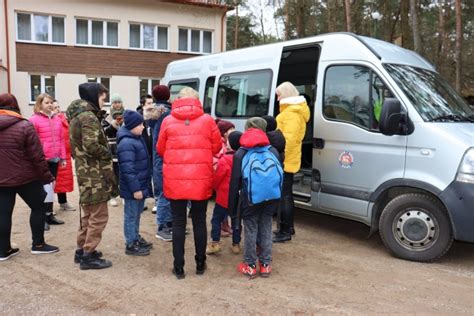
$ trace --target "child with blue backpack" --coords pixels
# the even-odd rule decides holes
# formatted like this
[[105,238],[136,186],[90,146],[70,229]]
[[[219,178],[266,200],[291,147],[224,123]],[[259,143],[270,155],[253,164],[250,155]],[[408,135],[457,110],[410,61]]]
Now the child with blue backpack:
[[[283,178],[283,171],[278,156],[278,152],[272,147],[266,134],[266,121],[261,118],[250,118],[246,124],[246,130],[242,135],[240,141],[241,148],[235,153],[233,163],[229,193],[229,212],[232,217],[241,217],[243,221],[245,241],[244,250],[244,261],[237,267],[240,273],[250,278],[255,278],[258,270],[261,277],[269,277],[272,270],[271,266],[272,256],[272,218],[281,196],[281,190]],[[260,251],[257,256],[256,244],[259,240]],[[239,201],[240,193],[240,208],[238,207]],[[257,270],[257,259],[259,266]]]
[[149,189],[149,185],[151,178],[151,168],[146,145],[141,136],[144,128],[144,119],[138,112],[127,110],[123,114],[124,120],[124,124],[119,130],[117,134],[118,152],[120,191],[120,196],[125,200],[124,207],[124,232],[126,243],[125,253],[128,255],[139,256],[144,256],[149,255],[152,244],[139,235],[140,218],[144,207],[145,199],[151,196]]

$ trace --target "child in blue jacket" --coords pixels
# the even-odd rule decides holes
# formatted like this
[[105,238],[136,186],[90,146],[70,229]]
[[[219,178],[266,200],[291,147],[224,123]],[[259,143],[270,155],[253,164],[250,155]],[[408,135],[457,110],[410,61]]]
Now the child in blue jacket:
[[151,174],[151,168],[146,145],[141,135],[144,128],[143,124],[144,120],[140,114],[134,111],[126,110],[124,113],[124,124],[119,130],[117,134],[118,152],[118,157],[120,177],[120,196],[125,200],[124,211],[124,232],[126,243],[125,253],[128,255],[141,256],[149,255],[152,243],[146,241],[140,236],[139,231],[140,217],[144,207],[145,199],[151,196],[151,192],[149,192],[149,186]]

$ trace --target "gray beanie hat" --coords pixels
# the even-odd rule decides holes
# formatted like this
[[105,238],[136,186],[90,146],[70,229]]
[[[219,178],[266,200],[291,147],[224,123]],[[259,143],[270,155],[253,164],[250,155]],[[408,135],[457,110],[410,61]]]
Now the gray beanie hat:
[[113,93],[111,96],[110,101],[111,103],[118,102],[123,103],[122,97],[117,93]]
[[245,130],[249,129],[250,128],[256,128],[266,132],[267,123],[263,118],[259,117],[252,117],[247,120],[245,124]]

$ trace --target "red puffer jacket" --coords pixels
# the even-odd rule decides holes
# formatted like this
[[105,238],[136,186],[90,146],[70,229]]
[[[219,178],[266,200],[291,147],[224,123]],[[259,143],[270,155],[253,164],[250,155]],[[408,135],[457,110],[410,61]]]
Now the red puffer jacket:
[[222,146],[220,133],[214,120],[208,115],[203,112],[202,106],[199,100],[190,98],[177,99],[172,105],[171,114],[163,122],[156,148],[158,153],[163,159],[163,174],[164,194],[168,199],[177,200],[205,200],[211,197],[213,182],[213,156],[217,154]]
[[228,205],[229,189],[232,169],[234,153],[234,151],[229,151],[222,156],[219,160],[217,164],[216,174],[215,172],[213,187],[216,192],[216,203],[223,207],[227,209]]
[[66,160],[67,164],[64,168],[60,166],[58,168],[55,190],[56,193],[63,193],[72,192],[74,188],[73,172],[72,168],[71,153],[71,149],[69,137],[69,124],[63,113],[57,115],[61,119],[63,130],[63,135],[66,153]]
[[32,123],[25,119],[15,112],[0,109],[0,187],[15,187],[35,181],[40,181],[45,184],[53,181],[54,179],[48,168],[45,158],[40,140]]

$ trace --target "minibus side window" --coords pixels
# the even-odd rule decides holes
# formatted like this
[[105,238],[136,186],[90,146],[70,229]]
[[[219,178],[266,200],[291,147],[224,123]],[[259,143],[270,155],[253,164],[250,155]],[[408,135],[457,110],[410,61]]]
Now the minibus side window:
[[347,122],[372,131],[378,131],[378,122],[380,118],[381,108],[386,97],[394,97],[390,91],[383,82],[373,71],[366,67],[362,66],[342,65],[344,66],[332,66],[327,69],[324,88],[324,96],[323,113],[326,118],[343,122]]
[[203,104],[203,108],[205,113],[211,114],[214,89],[215,85],[215,76],[211,77],[209,77],[206,82],[204,94]]
[[246,72],[230,74],[223,74],[219,79],[215,113],[217,117],[247,117],[260,116],[268,114],[272,77],[272,70],[260,70],[258,71]]
[[190,87],[197,91],[198,91],[199,87],[199,83],[196,79],[191,81],[187,81],[171,82],[169,83],[170,93],[170,102],[173,102],[176,98],[181,89],[185,87]]

